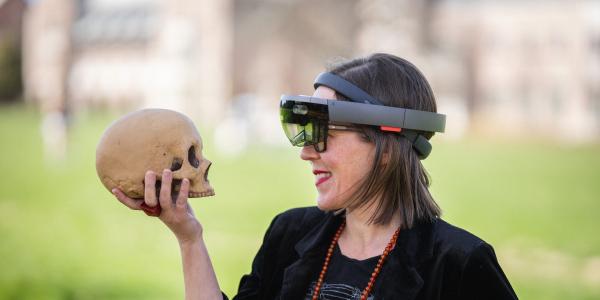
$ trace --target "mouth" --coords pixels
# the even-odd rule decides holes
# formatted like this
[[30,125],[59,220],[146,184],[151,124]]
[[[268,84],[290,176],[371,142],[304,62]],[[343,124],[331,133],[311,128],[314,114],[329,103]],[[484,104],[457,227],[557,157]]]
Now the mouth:
[[[174,200],[179,194],[179,193],[181,186],[182,180],[180,179],[174,179],[176,178],[172,179],[171,188],[171,196]],[[160,196],[160,190],[162,185],[162,181],[160,180],[156,180],[155,185],[156,194],[157,200]]]
[[208,190],[203,192],[191,192],[191,190],[188,194],[188,198],[197,198],[213,196],[215,195],[215,193],[213,189]]
[[[189,191],[188,196],[188,198],[197,198],[213,196],[215,195],[214,189],[211,188],[211,189],[204,191],[199,192]],[[180,179],[173,179],[171,187],[171,195],[174,200],[179,194],[181,186],[182,180]],[[161,184],[162,184],[160,180],[157,180],[155,185],[156,193],[156,198],[160,197],[160,192]]]
[[315,185],[318,186],[331,178],[332,175],[331,172],[329,172],[321,170],[313,170],[313,174],[315,175]]

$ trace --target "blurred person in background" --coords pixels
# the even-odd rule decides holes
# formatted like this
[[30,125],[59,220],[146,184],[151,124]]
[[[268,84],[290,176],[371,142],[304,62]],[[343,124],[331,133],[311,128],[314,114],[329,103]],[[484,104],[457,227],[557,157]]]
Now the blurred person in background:
[[[470,233],[447,223],[440,218],[442,212],[428,190],[430,179],[421,162],[432,151],[428,141],[440,128],[431,130],[373,125],[372,117],[385,119],[387,113],[410,110],[418,117],[439,119],[444,116],[437,114],[435,98],[427,81],[419,70],[408,61],[389,54],[375,54],[339,63],[317,77],[313,97],[282,96],[281,113],[283,129],[293,145],[301,146],[300,158],[311,164],[318,193],[316,207],[295,208],[276,216],[267,230],[262,244],[253,262],[251,273],[242,277],[236,299],[518,299],[499,265],[492,246]],[[130,199],[118,190],[112,191],[122,203],[135,210],[143,210],[143,204],[153,207],[159,204],[162,208],[159,218],[175,235],[179,243],[182,257],[186,299],[228,299],[221,292],[203,238],[203,228],[187,201],[189,180],[183,181],[179,195],[171,199],[171,171],[165,170],[162,175],[162,184],[159,197],[153,192],[145,194],[145,199]],[[327,115],[326,104],[331,111],[348,102],[358,109],[350,111],[349,119],[355,118],[357,122],[333,122],[332,111]],[[157,175],[150,171],[145,176],[146,191],[153,191]]]

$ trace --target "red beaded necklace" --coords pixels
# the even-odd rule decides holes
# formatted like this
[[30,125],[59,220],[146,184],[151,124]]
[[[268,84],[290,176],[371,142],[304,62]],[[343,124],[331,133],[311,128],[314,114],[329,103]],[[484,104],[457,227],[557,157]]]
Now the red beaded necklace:
[[[398,228],[393,235],[380,258],[369,280],[367,287],[363,291],[361,295],[361,300],[366,300],[372,289],[374,285],[375,280],[378,275],[385,260],[395,244],[401,228]],[[333,252],[341,234],[345,227],[346,223],[347,222],[343,221],[336,233],[330,245],[321,271],[318,279],[312,296],[312,300],[317,300],[319,295],[322,284]]]

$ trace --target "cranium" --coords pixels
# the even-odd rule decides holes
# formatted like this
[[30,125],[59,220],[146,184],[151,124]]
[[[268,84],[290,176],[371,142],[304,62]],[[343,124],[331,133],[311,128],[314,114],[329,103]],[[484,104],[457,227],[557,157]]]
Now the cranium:
[[201,138],[192,121],[184,115],[174,111],[163,109],[143,109],[126,115],[117,120],[106,129],[97,147],[96,154],[96,168],[98,176],[105,187],[110,191],[114,188],[118,188],[131,198],[144,198],[144,178],[146,171],[151,170],[157,174],[157,189],[159,185],[163,169],[169,169],[173,171],[173,193],[178,192],[182,178],[190,179],[190,189],[188,197],[192,198],[210,196],[214,195],[214,191],[207,178],[208,170],[212,162],[203,157],[202,152],[203,146]]

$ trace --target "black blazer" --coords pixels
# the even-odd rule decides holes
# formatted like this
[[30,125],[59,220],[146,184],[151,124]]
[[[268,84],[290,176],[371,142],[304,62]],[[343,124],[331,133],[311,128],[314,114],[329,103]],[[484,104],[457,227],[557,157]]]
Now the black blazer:
[[[389,254],[375,283],[373,292],[377,300],[404,299],[518,299],[498,263],[491,246],[472,234],[438,219],[433,222],[424,222],[416,224],[410,229],[401,229],[395,249]],[[266,233],[262,244],[253,262],[251,273],[242,277],[235,300],[258,299],[282,299],[286,300],[305,299],[311,281],[315,280],[319,273],[329,244],[343,217],[323,212],[315,207],[292,209],[275,217]]]

